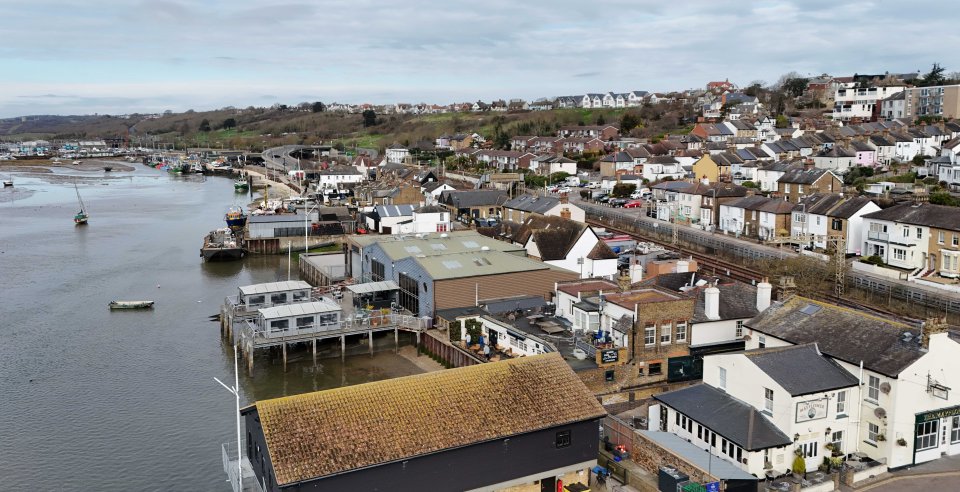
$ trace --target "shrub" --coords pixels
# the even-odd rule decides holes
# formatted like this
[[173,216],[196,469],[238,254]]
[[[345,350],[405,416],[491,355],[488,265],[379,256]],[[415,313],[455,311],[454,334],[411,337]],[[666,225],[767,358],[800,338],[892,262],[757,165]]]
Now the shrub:
[[797,454],[792,464],[792,470],[794,474],[800,475],[804,475],[806,472],[806,468],[805,461],[802,455]]
[[864,263],[880,266],[884,265],[882,258],[878,255],[873,255],[860,260]]

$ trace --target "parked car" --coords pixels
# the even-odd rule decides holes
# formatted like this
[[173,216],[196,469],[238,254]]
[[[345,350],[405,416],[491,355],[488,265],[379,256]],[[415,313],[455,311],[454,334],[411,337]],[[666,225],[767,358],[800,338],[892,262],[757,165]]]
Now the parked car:
[[615,199],[610,199],[607,203],[612,206],[615,207],[623,207],[629,200],[622,198],[613,198]]
[[632,200],[623,205],[624,208],[641,208],[643,205],[643,201],[641,200]]
[[608,194],[602,194],[596,197],[596,201],[599,203],[607,203],[610,198]]
[[650,189],[644,188],[645,189],[636,190],[631,194],[630,198],[635,199],[644,199],[648,197],[653,194]]
[[558,188],[556,192],[559,193],[569,193],[571,190],[572,189],[568,186],[565,186]]

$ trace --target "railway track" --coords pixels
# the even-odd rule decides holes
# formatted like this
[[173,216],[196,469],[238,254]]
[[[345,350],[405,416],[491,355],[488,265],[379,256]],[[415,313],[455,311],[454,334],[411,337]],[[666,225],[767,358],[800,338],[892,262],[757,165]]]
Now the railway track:
[[[627,235],[636,239],[660,245],[667,249],[681,253],[696,260],[701,270],[712,274],[747,283],[756,284],[768,276],[757,270],[712,256],[708,255],[653,237],[641,234],[615,226],[593,219],[587,219],[586,223],[620,234]],[[851,308],[885,318],[890,318],[909,325],[917,325],[921,320],[915,318],[907,317],[886,309],[829,294],[807,295],[817,300],[839,306]]]

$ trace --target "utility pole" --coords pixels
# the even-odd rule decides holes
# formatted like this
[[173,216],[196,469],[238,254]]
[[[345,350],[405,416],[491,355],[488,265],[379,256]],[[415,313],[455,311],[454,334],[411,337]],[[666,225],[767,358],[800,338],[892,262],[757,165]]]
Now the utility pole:
[[841,235],[836,238],[834,256],[835,278],[835,295],[839,298],[843,297],[845,285],[845,268],[846,264],[845,259],[846,250],[845,241],[845,237]]

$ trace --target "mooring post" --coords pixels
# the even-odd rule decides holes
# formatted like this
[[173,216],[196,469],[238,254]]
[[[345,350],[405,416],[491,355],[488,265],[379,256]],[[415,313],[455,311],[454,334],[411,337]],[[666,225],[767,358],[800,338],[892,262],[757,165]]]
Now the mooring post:
[[317,345],[317,340],[315,337],[312,341],[312,353],[314,365],[316,363]]
[[395,353],[398,353],[398,329],[395,325],[394,331],[395,345]]
[[341,357],[342,361],[345,361],[345,335],[341,335]]
[[373,331],[371,330],[369,331],[368,332],[368,336],[369,352],[372,357],[373,353]]
[[248,374],[251,378],[253,376],[254,366],[254,353],[252,343],[252,341],[248,343],[247,348],[245,352],[247,359],[248,370]]

